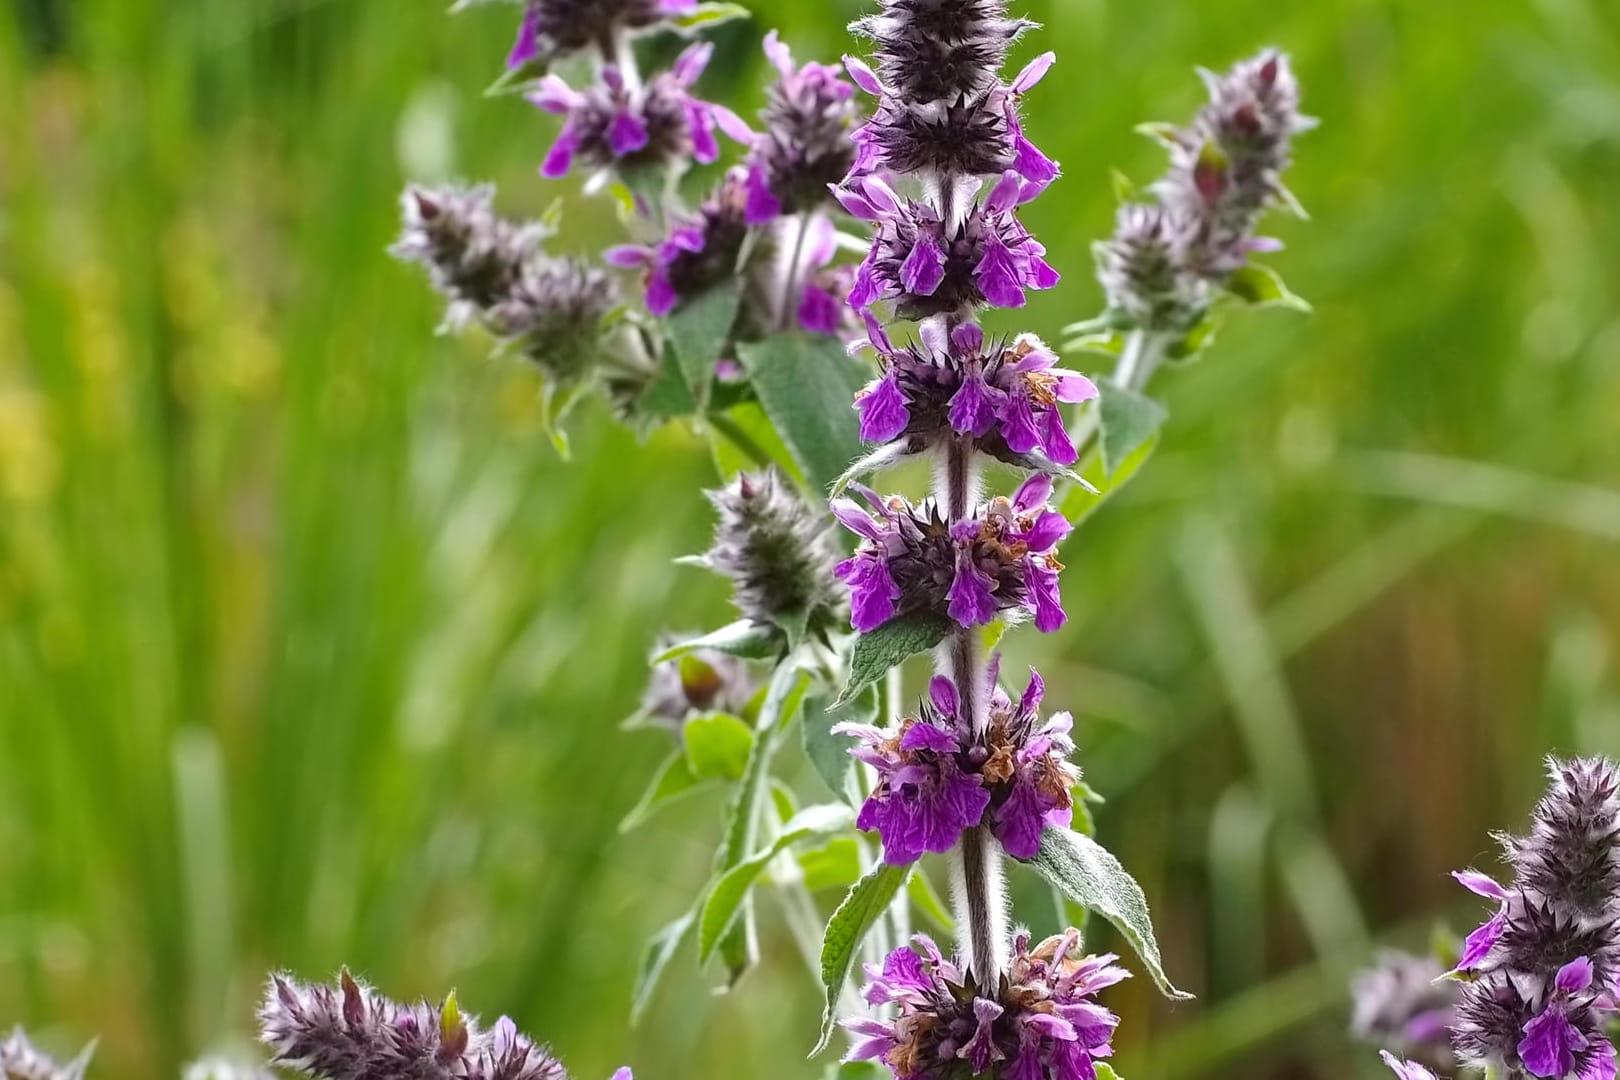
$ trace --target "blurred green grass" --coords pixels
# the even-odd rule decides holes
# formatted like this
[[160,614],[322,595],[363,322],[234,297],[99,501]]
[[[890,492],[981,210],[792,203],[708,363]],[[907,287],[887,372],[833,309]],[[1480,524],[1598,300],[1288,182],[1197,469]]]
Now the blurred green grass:
[[[563,191],[534,177],[550,123],[517,101],[480,99],[512,31],[504,10],[445,20],[439,5],[360,0],[32,0],[0,14],[0,1020],[26,1022],[60,1050],[99,1032],[101,1073],[147,1080],[247,1029],[258,980],[270,965],[321,976],[345,961],[399,995],[459,988],[462,1001],[549,1037],[582,1078],[631,1060],[648,1077],[817,1074],[805,1063],[816,1003],[780,934],[741,995],[707,998],[686,960],[640,1031],[626,1027],[630,977],[641,939],[684,906],[705,869],[714,805],[695,803],[628,839],[614,832],[662,750],[653,736],[620,734],[656,628],[706,626],[726,613],[719,587],[668,562],[706,541],[707,451],[676,430],[639,446],[595,407],[575,420],[572,464],[551,453],[529,372],[485,360],[482,344],[434,337],[435,305],[417,276],[384,257],[405,176],[444,173],[499,180],[508,209],[535,212]],[[1161,161],[1134,123],[1184,117],[1200,99],[1192,65],[1221,66],[1269,42],[1291,49],[1322,127],[1303,142],[1291,183],[1314,217],[1275,224],[1290,249],[1275,260],[1317,314],[1236,317],[1207,361],[1164,377],[1173,425],[1151,468],[1070,545],[1071,630],[1012,650],[1046,664],[1053,698],[1076,710],[1088,778],[1108,798],[1100,827],[1154,899],[1173,976],[1202,1000],[1169,1011],[1142,985],[1119,991],[1121,1072],[1131,1077],[1345,1077],[1366,1061],[1342,1036],[1341,978],[1372,934],[1419,942],[1435,915],[1467,916],[1444,871],[1488,856],[1487,833],[1524,813],[1546,750],[1620,750],[1613,644],[1620,633],[1620,454],[1620,8],[1594,0],[1127,3],[1031,0],[1021,8],[1047,25],[1020,48],[1056,48],[1061,63],[1029,102],[1031,129],[1068,175],[1027,217],[1068,279],[1015,320],[1049,337],[1097,308],[1087,245],[1111,227],[1110,168],[1149,180]],[[860,4],[754,0],[755,22],[729,28],[706,89],[722,101],[759,102],[758,35],[778,25],[803,56],[836,57]],[[600,248],[614,229],[604,205],[578,203],[564,240]]]

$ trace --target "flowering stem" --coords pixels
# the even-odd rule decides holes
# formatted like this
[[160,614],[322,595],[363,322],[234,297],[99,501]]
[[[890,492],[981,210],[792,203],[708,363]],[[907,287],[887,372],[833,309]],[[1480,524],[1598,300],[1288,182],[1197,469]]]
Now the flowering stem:
[[793,300],[800,283],[800,266],[811,223],[811,214],[805,213],[796,216],[795,241],[783,275],[783,289],[780,299],[778,314],[778,325],[785,330],[791,328],[795,312]]

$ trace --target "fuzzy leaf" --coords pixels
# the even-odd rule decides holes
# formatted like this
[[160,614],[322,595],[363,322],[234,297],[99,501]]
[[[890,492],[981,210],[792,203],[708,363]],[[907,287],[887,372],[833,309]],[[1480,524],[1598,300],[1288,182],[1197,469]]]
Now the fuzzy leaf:
[[1137,882],[1128,874],[1113,854],[1089,837],[1064,828],[1049,827],[1043,831],[1038,856],[1029,864],[1068,898],[1105,918],[1130,942],[1159,990],[1171,999],[1186,1000],[1193,996],[1174,988],[1165,975],[1159,948],[1155,939],[1146,898]]
[[1153,438],[1167,417],[1167,410],[1155,399],[1106,381],[1102,384],[1099,408],[1102,455],[1105,472],[1110,475],[1136,451]]
[[740,300],[740,291],[736,282],[717,286],[682,302],[667,319],[669,338],[682,373],[700,403],[706,402],[714,376],[715,365],[727,343],[737,316]]
[[954,624],[943,616],[915,614],[895,618],[857,639],[851,659],[848,680],[834,706],[841,705],[854,699],[861,691],[882,679],[888,671],[909,657],[932,648],[944,640]]
[[637,402],[636,409],[643,415],[660,419],[667,419],[691,414],[696,411],[697,402],[689,386],[672,349],[666,349],[658,378],[645,388]]
[[1310,304],[1289,290],[1278,273],[1273,269],[1257,264],[1250,263],[1233,272],[1226,280],[1225,287],[1228,293],[1247,304],[1264,307],[1282,307],[1308,314],[1312,309]]
[[747,659],[762,659],[772,657],[780,651],[780,640],[773,629],[742,619],[700,637],[675,644],[652,656],[650,663],[655,665],[678,659],[699,650],[708,649]]
[[1096,1080],[1120,1080],[1116,1072],[1108,1064],[1101,1062],[1094,1062],[1094,1068],[1096,1075]]
[[861,452],[857,415],[851,405],[855,393],[866,381],[866,370],[833,338],[792,332],[738,347],[739,357],[749,375],[761,405],[770,417],[810,486],[817,492],[825,492]]
[[744,721],[729,714],[715,712],[694,717],[687,721],[683,732],[687,761],[693,775],[700,781],[710,779],[736,780],[741,778],[755,741],[754,733]]
[[820,1037],[810,1056],[819,1055],[829,1044],[835,1025],[837,1004],[865,936],[883,914],[906,880],[911,868],[879,864],[854,885],[832,916],[826,928],[820,963],[820,975],[826,998]]
[[878,695],[875,687],[867,687],[848,703],[834,706],[823,698],[812,699],[805,707],[802,729],[805,752],[815,770],[835,796],[845,799],[849,798],[847,782],[853,761],[849,753],[851,742],[847,737],[832,734],[831,728],[843,723],[870,724],[878,717]]
[[696,911],[688,911],[661,929],[646,943],[639,964],[632,997],[631,1024],[636,1025],[644,1013],[665,969],[696,921]]
[[835,804],[809,806],[785,824],[780,834],[766,848],[744,860],[723,875],[711,890],[703,907],[699,930],[700,958],[706,962],[720,939],[731,927],[747,894],[772,859],[792,845],[811,838],[836,834],[853,824],[853,814],[847,807]]
[[1068,489],[1057,506],[1060,512],[1076,527],[1128,484],[1139,472],[1158,444],[1158,435],[1153,435],[1111,473],[1105,471],[1100,453],[1089,453],[1083,463],[1082,478],[1091,488],[1076,484]]
[[836,838],[823,847],[803,852],[798,856],[798,863],[805,876],[805,887],[813,892],[834,888],[846,889],[862,876],[860,844],[853,836]]
[[620,833],[628,833],[643,824],[664,806],[706,786],[706,782],[694,774],[684,751],[678,749],[661,765],[652,782],[640,801],[619,824]]

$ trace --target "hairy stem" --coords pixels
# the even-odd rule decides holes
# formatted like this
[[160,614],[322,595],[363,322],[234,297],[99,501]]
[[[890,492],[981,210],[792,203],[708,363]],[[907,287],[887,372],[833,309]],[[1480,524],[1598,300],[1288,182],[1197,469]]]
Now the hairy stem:
[[790,225],[796,237],[783,273],[783,286],[777,313],[777,324],[784,330],[791,330],[796,310],[793,300],[802,282],[801,266],[804,250],[811,224],[812,214],[804,213],[796,216],[794,223]]
[[[1001,850],[987,829],[979,825],[963,835],[953,862],[953,895],[957,909],[958,949],[980,988],[993,987],[999,977],[1008,931],[1003,896]],[[944,667],[957,688],[961,724],[975,734],[982,734],[988,725],[987,669],[981,637],[975,628],[958,628],[942,646]],[[972,509],[974,479],[973,447],[964,439],[950,443],[940,475],[938,496],[952,522],[966,518]]]

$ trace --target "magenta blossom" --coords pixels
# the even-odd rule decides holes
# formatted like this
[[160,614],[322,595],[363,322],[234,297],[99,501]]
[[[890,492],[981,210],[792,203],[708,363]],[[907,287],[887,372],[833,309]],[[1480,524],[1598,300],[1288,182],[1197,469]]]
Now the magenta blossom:
[[1059,283],[1059,274],[1044,260],[1045,249],[1018,220],[1016,208],[1034,197],[1041,189],[1010,170],[1002,175],[983,201],[974,204],[960,221],[945,222],[932,206],[903,198],[882,178],[861,175],[833,193],[851,214],[878,226],[870,251],[860,268],[848,303],[862,309],[882,300],[891,300],[901,318],[918,320],[987,304],[1010,309],[1026,305],[1026,291],[1048,289]]
[[847,174],[856,154],[848,132],[854,120],[853,88],[837,67],[811,62],[799,67],[775,30],[764,39],[765,54],[781,76],[771,89],[768,104],[760,115],[762,131],[727,132],[749,144],[747,217],[750,224],[763,224],[782,216],[814,210],[828,202],[828,189]]
[[673,224],[667,238],[653,246],[627,245],[610,248],[603,256],[609,264],[627,269],[639,269],[645,272],[646,301],[649,312],[660,317],[670,314],[682,299],[691,298],[732,278],[749,229],[744,220],[745,177],[741,169],[733,168],[693,218]]
[[547,63],[563,55],[609,43],[621,32],[643,30],[654,27],[669,17],[696,10],[698,0],[527,0],[517,37],[507,60],[508,69],[519,69],[532,62]]
[[917,950],[905,947],[889,954],[882,967],[866,966],[868,1003],[892,1007],[892,1018],[849,1018],[842,1024],[855,1037],[846,1061],[876,1061],[886,1066],[897,1080],[948,1080],[959,1077],[1001,1076],[1007,1080],[1095,1080],[1095,1063],[1112,1055],[1111,1039],[1119,1017],[1093,999],[1099,992],[1130,976],[1111,955],[1091,956],[1078,954],[1079,932],[1071,930],[1032,946],[1026,931],[1014,940],[1014,956],[999,986],[982,993],[957,965],[946,959],[932,940],[920,935],[913,940]]
[[878,321],[866,312],[867,340],[878,356],[883,375],[857,395],[856,408],[861,415],[861,437],[868,442],[883,442],[905,437],[912,451],[922,451],[956,436],[971,435],[985,452],[1012,463],[1039,466],[1043,461],[1067,466],[1079,458],[1058,405],[1096,399],[1098,388],[1082,374],[1056,367],[1058,357],[1033,335],[1021,335],[1011,341],[991,342],[974,322],[964,323],[947,333],[936,321],[922,324],[917,343],[898,350]]
[[865,541],[852,557],[840,564],[836,572],[852,589],[852,625],[867,633],[897,615],[924,613],[945,615],[966,628],[987,624],[999,613],[1031,611],[1038,630],[1052,633],[1066,622],[1058,588],[1059,563],[1054,550],[1071,529],[1067,520],[1047,503],[1053,486],[1048,476],[1037,475],[1024,482],[1012,500],[1000,496],[981,506],[973,517],[959,521],[946,521],[933,498],[913,506],[898,497],[884,501],[868,488],[855,485],[867,508],[846,497],[834,500],[831,507],[838,520]]
[[633,88],[615,65],[604,65],[597,84],[585,90],[575,90],[555,74],[546,76],[529,100],[538,108],[565,117],[562,130],[544,160],[541,171],[546,178],[560,178],[568,173],[577,157],[593,168],[659,166],[691,159],[701,163],[713,162],[720,156],[715,130],[723,113],[727,131],[735,127],[727,109],[697,99],[690,92],[712,57],[713,44],[697,43],[682,51],[671,70],[653,77],[644,88]]

